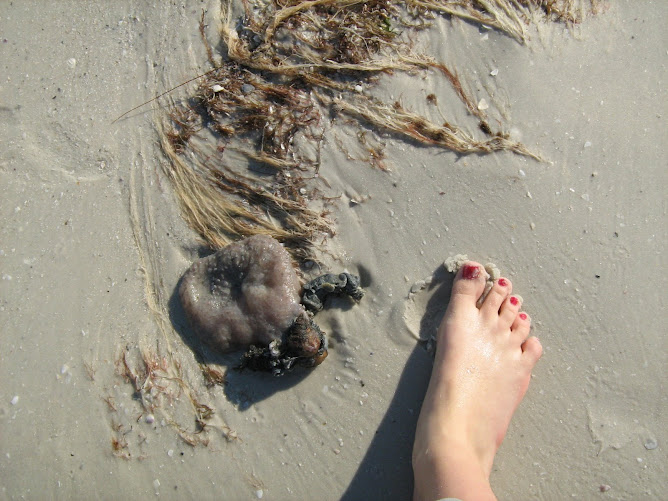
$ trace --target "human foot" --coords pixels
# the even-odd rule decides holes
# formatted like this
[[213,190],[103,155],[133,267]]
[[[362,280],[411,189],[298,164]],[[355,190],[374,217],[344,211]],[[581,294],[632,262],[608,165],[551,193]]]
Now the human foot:
[[540,342],[534,337],[529,338],[530,318],[520,311],[520,300],[511,294],[513,286],[507,278],[498,279],[480,306],[475,305],[485,289],[486,273],[480,263],[468,262],[461,267],[455,279],[448,308],[439,329],[433,370],[418,422],[412,458],[415,482],[414,500],[434,500],[449,496],[464,499],[495,499],[488,482],[495,454],[504,437],[512,416],[527,390],[532,369],[542,353]]

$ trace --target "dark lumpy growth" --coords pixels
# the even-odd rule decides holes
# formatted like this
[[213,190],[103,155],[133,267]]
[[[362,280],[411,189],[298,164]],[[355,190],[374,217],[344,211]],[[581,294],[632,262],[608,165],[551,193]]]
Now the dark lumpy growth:
[[325,334],[313,320],[313,315],[323,309],[326,298],[331,295],[348,296],[358,302],[363,296],[364,292],[360,286],[360,278],[345,272],[338,275],[332,274],[327,274],[320,276],[309,282],[303,287],[302,304],[308,311],[296,317],[294,322],[281,339],[274,340],[267,346],[252,346],[244,355],[241,367],[253,370],[271,372],[274,376],[279,376],[297,366],[312,367],[319,365],[327,356],[327,340]]
[[280,376],[298,366],[307,367],[314,367],[320,364],[327,356],[327,342],[325,334],[314,322],[310,314],[304,313],[296,318],[293,324],[281,339],[272,341],[268,346],[253,346],[244,354],[240,368],[268,372],[275,376]]
[[327,274],[320,276],[309,282],[303,287],[302,303],[306,309],[314,313],[322,310],[324,306],[324,302],[327,297],[331,295],[341,296],[342,295],[348,296],[358,302],[364,296],[364,292],[360,285],[360,277],[345,272],[338,275],[332,274]]

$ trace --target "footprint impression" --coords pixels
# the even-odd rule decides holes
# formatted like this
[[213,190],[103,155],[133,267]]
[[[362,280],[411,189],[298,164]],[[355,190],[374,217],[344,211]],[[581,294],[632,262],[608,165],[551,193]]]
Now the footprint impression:
[[[425,346],[430,352],[435,344],[437,331],[443,317],[449,301],[452,283],[454,276],[462,265],[469,260],[467,255],[457,254],[446,259],[443,264],[436,269],[433,274],[413,284],[403,304],[403,308],[399,306],[397,312],[400,317],[395,324],[404,326],[406,332],[413,338]],[[495,280],[501,276],[498,267],[492,263],[486,263],[485,267],[487,283],[483,294],[478,302],[480,305],[491,288]]]

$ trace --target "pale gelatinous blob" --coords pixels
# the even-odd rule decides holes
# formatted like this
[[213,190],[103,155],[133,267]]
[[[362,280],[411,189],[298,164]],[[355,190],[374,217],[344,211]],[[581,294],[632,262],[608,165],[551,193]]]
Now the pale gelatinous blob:
[[289,255],[278,241],[269,236],[257,235],[229,245],[212,255],[196,261],[184,275],[179,290],[182,305],[194,331],[202,341],[217,351],[227,352],[253,345],[267,346],[272,340],[279,339],[292,324],[297,316],[305,311],[300,304],[300,284]]

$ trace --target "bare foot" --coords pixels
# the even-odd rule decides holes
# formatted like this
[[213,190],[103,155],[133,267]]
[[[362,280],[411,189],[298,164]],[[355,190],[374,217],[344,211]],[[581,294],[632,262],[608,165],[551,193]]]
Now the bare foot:
[[495,454],[504,437],[513,414],[528,388],[532,369],[542,353],[541,343],[534,337],[527,338],[530,328],[530,318],[524,313],[520,313],[521,302],[512,293],[512,285],[507,278],[498,279],[479,308],[475,306],[485,287],[486,272],[479,263],[469,262],[460,269],[454,281],[450,302],[439,330],[433,371],[418,422],[412,457],[415,482],[414,500],[435,500],[446,497],[455,497],[465,500],[496,499],[488,482]]

